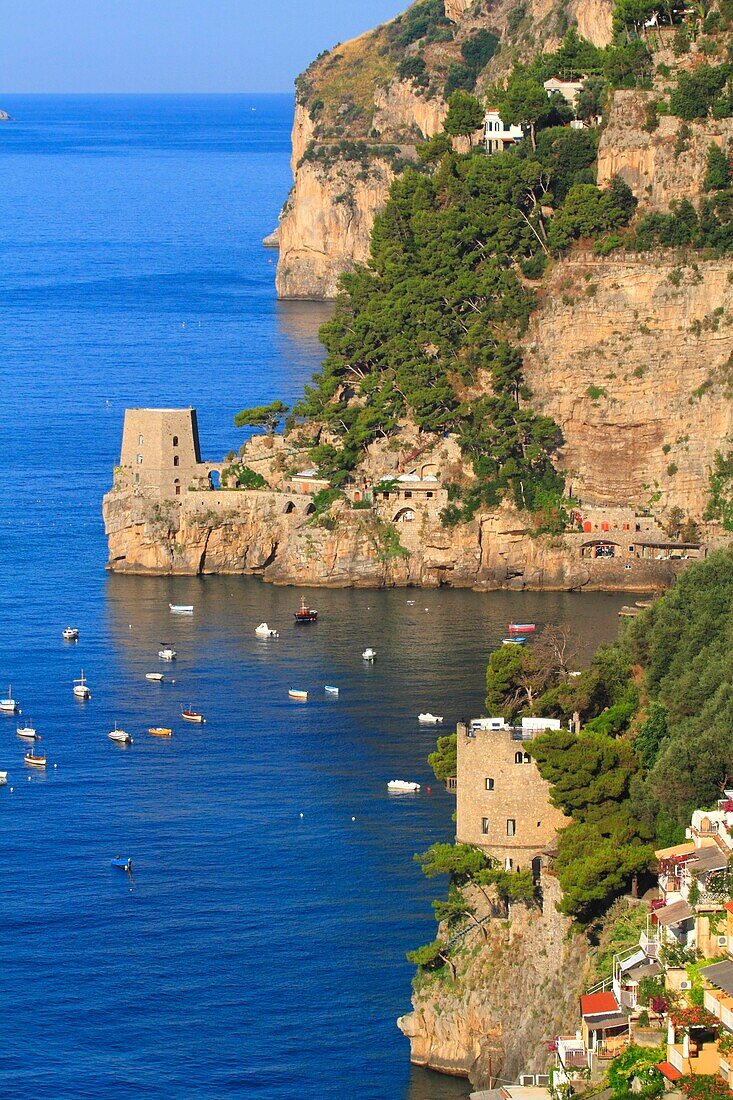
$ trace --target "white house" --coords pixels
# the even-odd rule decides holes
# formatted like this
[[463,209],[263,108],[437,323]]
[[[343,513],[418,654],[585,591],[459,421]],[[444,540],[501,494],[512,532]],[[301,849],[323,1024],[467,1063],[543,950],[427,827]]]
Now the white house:
[[522,140],[524,136],[522,128],[513,124],[506,127],[497,110],[489,109],[486,113],[484,121],[484,132],[486,149],[487,153],[502,151],[507,147]]
[[582,81],[564,81],[554,76],[544,82],[543,86],[549,98],[556,93],[561,94],[571,108],[575,108],[577,98],[583,86]]

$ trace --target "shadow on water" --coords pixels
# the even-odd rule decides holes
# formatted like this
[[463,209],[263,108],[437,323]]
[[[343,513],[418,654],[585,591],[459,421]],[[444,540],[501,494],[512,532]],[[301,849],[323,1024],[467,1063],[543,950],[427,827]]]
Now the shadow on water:
[[466,1100],[470,1095],[472,1088],[468,1081],[462,1078],[452,1077],[419,1067],[412,1067],[408,1087],[405,1093],[405,1100]]

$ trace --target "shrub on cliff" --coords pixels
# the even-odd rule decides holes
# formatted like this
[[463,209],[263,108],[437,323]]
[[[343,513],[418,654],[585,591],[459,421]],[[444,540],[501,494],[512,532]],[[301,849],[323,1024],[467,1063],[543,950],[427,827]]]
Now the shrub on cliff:
[[559,252],[566,250],[574,240],[581,238],[595,238],[611,230],[628,224],[633,214],[637,201],[627,184],[619,177],[613,177],[608,188],[602,190],[592,184],[577,184],[571,188],[562,207],[552,220],[548,234],[550,247]]

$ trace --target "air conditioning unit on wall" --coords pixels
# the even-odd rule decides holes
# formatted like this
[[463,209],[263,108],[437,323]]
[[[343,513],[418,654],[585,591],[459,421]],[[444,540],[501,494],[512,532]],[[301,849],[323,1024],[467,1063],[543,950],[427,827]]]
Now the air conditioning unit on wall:
[[728,937],[724,935],[719,935],[717,938],[717,942],[718,946],[727,946],[728,941]]
[[688,980],[680,981],[679,988],[680,991],[687,991],[691,990],[692,986],[692,982]]

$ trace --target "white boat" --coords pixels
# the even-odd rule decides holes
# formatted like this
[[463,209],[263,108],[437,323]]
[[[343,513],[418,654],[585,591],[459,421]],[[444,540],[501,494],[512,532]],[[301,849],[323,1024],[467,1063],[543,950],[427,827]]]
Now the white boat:
[[164,674],[157,672],[150,673],[146,673],[145,678],[150,681],[162,682],[164,678]]
[[374,662],[376,658],[376,650],[368,646],[362,653],[362,657],[365,661],[370,662]]
[[0,785],[5,785],[7,782],[7,775],[8,775],[7,771],[0,771]]
[[278,631],[269,627],[267,623],[263,622],[259,626],[255,628],[255,634],[261,637],[275,638],[279,637]]
[[289,689],[288,696],[293,699],[301,701],[308,701],[308,692],[303,690],[293,689]]
[[339,695],[339,688],[334,686],[329,685],[325,685],[324,688],[325,692],[332,695],[337,696]]
[[413,782],[401,780],[392,780],[387,782],[387,789],[392,792],[401,793],[412,793],[420,790],[420,784]]
[[206,720],[202,714],[189,705],[187,708],[182,709],[181,716],[184,720],[198,724],[203,724]]
[[31,721],[25,725],[17,727],[17,736],[24,739],[32,740],[41,739],[35,728],[33,727]]
[[47,762],[45,754],[32,752],[27,752],[24,757],[24,762],[29,766],[45,768]]
[[177,655],[175,650],[171,646],[166,643],[161,643],[161,648],[158,652],[158,657],[162,660],[169,661],[173,661]]
[[62,636],[63,640],[68,641],[77,641],[79,637],[79,631],[77,628],[67,627],[62,630]]
[[75,697],[84,700],[91,698],[91,692],[86,682],[83,670],[82,668],[80,678],[73,681],[73,693]]
[[9,685],[7,698],[0,699],[0,711],[7,713],[15,713],[19,709],[16,701],[12,697],[12,687]]
[[194,611],[194,605],[178,605],[169,603],[169,608],[171,613],[177,614],[192,615]]
[[425,712],[418,715],[418,721],[422,724],[437,724],[443,722],[443,716],[436,716],[429,712]]
[[109,732],[108,737],[114,741],[124,744],[132,744],[132,737],[126,731],[119,729],[116,723],[113,730]]

